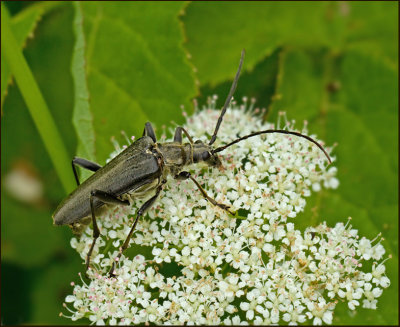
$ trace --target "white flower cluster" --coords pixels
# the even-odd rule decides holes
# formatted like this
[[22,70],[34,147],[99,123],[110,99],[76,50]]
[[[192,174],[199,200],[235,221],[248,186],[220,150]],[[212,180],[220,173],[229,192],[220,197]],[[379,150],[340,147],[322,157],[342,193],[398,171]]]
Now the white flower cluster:
[[[237,213],[234,218],[206,201],[191,180],[179,182],[170,177],[155,204],[139,222],[130,243],[152,247],[152,256],[145,258],[142,254],[130,259],[123,254],[116,266],[116,277],[108,277],[108,271],[130,229],[136,211],[144,201],[135,200],[131,207],[113,206],[98,219],[101,235],[94,248],[88,282],[82,281],[82,285],[74,285],[73,295],[67,295],[65,307],[72,313],[68,317],[75,320],[85,317],[97,324],[241,324],[330,324],[336,304],[340,301],[347,301],[349,309],[353,310],[362,303],[363,307],[376,309],[377,299],[389,284],[382,258],[385,252],[378,237],[373,241],[359,237],[349,222],[330,228],[324,224],[300,232],[291,221],[304,209],[306,197],[323,186],[327,188],[337,188],[336,167],[327,167],[327,159],[319,148],[303,138],[279,134],[268,134],[245,140],[229,148],[221,156],[223,167],[219,169],[198,165],[189,168],[208,193],[220,203],[229,204]],[[243,105],[228,109],[218,135],[217,144],[225,144],[240,136],[259,130],[274,128],[273,124],[264,124],[247,109],[245,100]],[[187,120],[186,127],[194,139],[208,140],[217,120],[220,112],[213,108],[214,98],[209,109],[198,112]],[[88,227],[79,240],[73,237],[71,244],[85,261],[92,239],[92,229]],[[373,261],[369,273],[361,269],[364,262]],[[292,130],[294,124],[285,122],[285,128]]]

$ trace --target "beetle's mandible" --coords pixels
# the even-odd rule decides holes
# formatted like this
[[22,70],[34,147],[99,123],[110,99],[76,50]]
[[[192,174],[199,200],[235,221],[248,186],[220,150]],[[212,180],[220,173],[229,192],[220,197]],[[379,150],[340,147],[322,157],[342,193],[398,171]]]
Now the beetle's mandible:
[[[145,124],[143,136],[130,145],[122,152],[103,167],[93,162],[77,157],[72,160],[72,167],[78,187],[66,198],[59,205],[53,215],[54,225],[69,225],[73,228],[77,228],[85,217],[91,216],[93,227],[93,240],[86,258],[86,269],[90,264],[90,260],[93,249],[100,232],[96,220],[96,209],[105,204],[129,205],[129,201],[121,198],[125,194],[129,194],[133,197],[140,197],[152,194],[150,198],[140,207],[129,233],[116,258],[120,258],[123,252],[127,247],[138,220],[157,199],[168,176],[179,180],[191,179],[200,191],[203,197],[213,204],[229,212],[229,206],[218,202],[211,198],[189,172],[184,170],[184,167],[194,163],[203,162],[213,167],[221,166],[221,162],[217,154],[234,144],[248,138],[262,134],[275,133],[289,134],[304,138],[313,143],[321,149],[331,163],[329,156],[322,146],[308,136],[297,132],[271,129],[255,132],[237,139],[223,146],[216,148],[212,146],[216,139],[218,131],[236,88],[244,58],[245,51],[243,50],[236,75],[219,117],[213,134],[208,145],[199,140],[194,141],[186,130],[182,127],[177,127],[175,133],[173,142],[158,143],[153,129],[150,123]],[[77,165],[95,172],[80,185],[76,171]],[[189,143],[182,143],[182,133],[189,139]],[[109,274],[114,276],[115,260],[110,270]]]

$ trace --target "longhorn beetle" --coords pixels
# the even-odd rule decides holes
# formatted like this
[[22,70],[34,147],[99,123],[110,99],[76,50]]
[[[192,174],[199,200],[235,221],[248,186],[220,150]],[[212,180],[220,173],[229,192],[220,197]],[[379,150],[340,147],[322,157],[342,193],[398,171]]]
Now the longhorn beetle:
[[[76,157],[72,161],[72,168],[78,187],[66,198],[59,205],[53,215],[54,224],[59,225],[69,224],[73,229],[80,225],[85,217],[91,215],[93,230],[93,240],[86,258],[86,269],[88,269],[92,252],[100,233],[96,220],[96,209],[105,204],[129,205],[129,201],[120,197],[126,194],[138,197],[147,196],[150,192],[156,191],[139,209],[129,233],[118,254],[118,260],[127,247],[138,220],[155,201],[159,195],[168,175],[178,180],[191,179],[206,200],[230,213],[229,206],[215,201],[206,192],[190,173],[184,170],[185,166],[195,163],[204,162],[210,166],[215,167],[221,166],[221,161],[217,154],[236,143],[248,138],[263,134],[274,133],[280,133],[293,135],[304,138],[313,143],[320,148],[331,163],[329,156],[322,146],[308,136],[292,131],[273,129],[259,131],[239,138],[221,147],[213,148],[221,123],[235,91],[246,51],[242,50],[239,66],[230,90],[220,114],[213,134],[208,144],[204,144],[201,140],[194,141],[186,130],[182,127],[177,127],[175,133],[173,142],[158,143],[152,126],[148,121],[145,125],[143,135],[103,167],[88,160]],[[77,166],[96,172],[81,184],[77,176],[76,167]],[[114,275],[115,259],[108,274]],[[182,143],[182,132],[187,138],[190,143]]]

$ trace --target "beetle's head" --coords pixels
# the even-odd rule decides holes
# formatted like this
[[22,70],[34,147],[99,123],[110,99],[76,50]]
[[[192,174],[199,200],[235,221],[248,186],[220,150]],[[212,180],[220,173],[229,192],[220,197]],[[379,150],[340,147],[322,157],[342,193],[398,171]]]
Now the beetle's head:
[[213,148],[209,145],[205,144],[200,140],[196,140],[194,144],[193,145],[193,162],[196,163],[200,162],[204,162],[210,166],[217,167],[221,166],[221,162],[218,156],[219,155],[213,154]]

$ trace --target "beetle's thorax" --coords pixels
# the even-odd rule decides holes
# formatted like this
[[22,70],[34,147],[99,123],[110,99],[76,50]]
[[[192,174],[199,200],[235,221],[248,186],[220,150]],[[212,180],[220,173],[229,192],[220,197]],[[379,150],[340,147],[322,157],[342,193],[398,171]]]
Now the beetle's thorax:
[[154,148],[160,153],[164,162],[164,169],[166,173],[171,175],[175,175],[181,171],[184,166],[191,163],[190,149],[190,145],[177,143],[178,142],[170,142],[166,143],[157,143]]
[[217,166],[220,162],[217,156],[211,154],[212,152],[212,148],[200,141],[196,141],[194,144],[186,143],[182,144],[177,142],[157,143],[156,145],[156,149],[162,156],[164,163],[165,168],[169,174],[174,176],[183,170],[185,166],[195,163],[204,162],[209,165],[213,166]]

